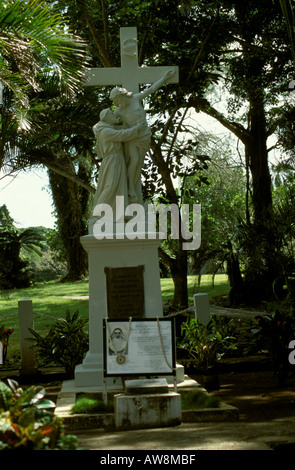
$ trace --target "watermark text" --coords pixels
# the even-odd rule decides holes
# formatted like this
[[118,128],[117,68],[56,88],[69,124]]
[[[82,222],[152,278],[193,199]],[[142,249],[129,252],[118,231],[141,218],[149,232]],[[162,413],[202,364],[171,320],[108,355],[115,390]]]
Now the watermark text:
[[148,204],[145,206],[136,203],[125,206],[123,196],[116,196],[116,205],[114,209],[109,204],[99,204],[95,206],[93,213],[93,235],[98,239],[124,239],[125,237],[129,239],[165,239],[169,238],[181,241],[183,250],[197,250],[201,242],[201,208],[200,204],[182,204],[180,207],[176,204],[171,204],[167,206],[163,204]]

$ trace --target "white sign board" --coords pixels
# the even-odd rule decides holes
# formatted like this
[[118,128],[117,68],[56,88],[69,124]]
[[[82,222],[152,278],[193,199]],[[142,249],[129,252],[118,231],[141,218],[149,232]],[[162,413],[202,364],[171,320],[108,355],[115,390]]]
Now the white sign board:
[[158,319],[150,318],[149,319],[123,320],[109,319],[105,319],[103,324],[104,340],[104,372],[105,376],[143,375],[175,375],[175,349],[174,320],[163,318]]

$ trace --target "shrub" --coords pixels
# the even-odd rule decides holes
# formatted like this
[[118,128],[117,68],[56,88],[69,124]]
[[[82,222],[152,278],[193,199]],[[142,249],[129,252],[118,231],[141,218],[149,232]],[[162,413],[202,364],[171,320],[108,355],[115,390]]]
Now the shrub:
[[256,316],[257,324],[257,328],[253,330],[253,334],[260,348],[267,350],[271,358],[274,372],[280,386],[284,386],[287,378],[291,369],[289,361],[289,344],[292,339],[294,339],[295,329],[295,320],[293,316],[289,316],[277,311],[274,314],[261,316]]
[[71,317],[69,310],[66,310],[66,319],[58,319],[51,327],[48,333],[43,337],[35,331],[30,329],[30,331],[34,337],[34,338],[29,339],[35,343],[34,345],[38,360],[43,365],[47,365],[51,363],[54,363],[64,367],[66,372],[70,378],[74,378],[74,371],[76,366],[82,362],[85,355],[88,350],[88,336],[83,330],[89,320],[80,318],[78,309]]
[[213,369],[219,359],[229,350],[236,349],[236,338],[227,334],[226,332],[219,330],[214,319],[210,319],[207,325],[201,324],[198,319],[193,319],[190,321],[182,324],[183,337],[178,346],[181,349],[186,350],[194,361],[195,366],[202,371],[206,371]]
[[197,391],[192,391],[184,394],[181,398],[181,406],[183,410],[193,409],[216,408],[220,406],[220,397],[212,397],[205,392],[199,390],[195,390]]
[[76,436],[66,435],[63,424],[62,419],[54,416],[53,411],[55,404],[49,400],[45,399],[45,390],[40,386],[32,386],[26,389],[19,388],[17,381],[8,380],[6,384],[0,380],[0,450],[15,450],[19,449],[36,450],[76,450],[77,446],[77,440]]

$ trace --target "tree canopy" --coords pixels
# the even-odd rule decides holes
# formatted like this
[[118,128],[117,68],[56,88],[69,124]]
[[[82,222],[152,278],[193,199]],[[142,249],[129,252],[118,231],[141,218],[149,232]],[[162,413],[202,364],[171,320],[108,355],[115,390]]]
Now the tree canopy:
[[[109,87],[84,89],[81,82],[87,56],[90,67],[120,66],[119,30],[121,26],[137,26],[139,43],[139,61],[141,66],[174,64],[179,66],[180,74],[179,84],[166,86],[148,99],[147,103],[152,132],[152,144],[143,173],[144,195],[147,200],[160,196],[168,203],[180,204],[181,195],[174,178],[180,176],[197,195],[202,184],[214,188],[213,181],[206,180],[204,173],[208,160],[200,141],[200,136],[194,134],[180,146],[180,134],[188,131],[187,118],[191,111],[197,114],[203,112],[216,120],[237,139],[244,172],[244,228],[244,241],[255,233],[258,246],[256,250],[247,250],[248,263],[244,264],[244,297],[260,283],[266,286],[257,297],[269,297],[275,280],[287,274],[282,265],[271,256],[277,249],[277,240],[272,234],[274,212],[272,183],[269,163],[270,139],[279,129],[282,144],[288,143],[292,151],[294,140],[289,138],[292,122],[289,114],[289,132],[283,117],[286,112],[284,102],[294,71],[294,11],[290,1],[263,0],[258,3],[254,0],[186,1],[167,0],[133,1],[56,0],[53,5],[49,2],[15,2],[5,2],[11,14],[2,16],[2,24],[15,16],[22,3],[21,16],[29,8],[36,9],[36,28],[33,36],[23,30],[30,25],[25,19],[19,28],[15,17],[11,24],[15,29],[16,41],[25,41],[23,60],[13,53],[13,40],[0,55],[12,81],[6,84],[4,95],[8,105],[2,107],[2,129],[13,113],[13,103],[21,88],[20,100],[25,95],[29,97],[32,124],[29,132],[10,131],[8,123],[1,153],[16,165],[43,164],[52,172],[52,185],[56,192],[56,202],[61,196],[57,188],[69,188],[67,180],[72,182],[71,197],[84,208],[76,221],[77,239],[85,230],[84,219],[90,203],[85,194],[93,192],[99,163],[95,154],[92,127],[98,120],[100,110],[109,105]],[[186,281],[187,255],[178,245],[172,253],[163,246],[160,252],[162,261],[168,265],[175,280],[175,305],[187,305]],[[40,47],[40,23],[45,20],[39,9],[41,5],[46,7],[44,15],[53,21],[45,50]],[[71,78],[68,66],[74,66],[76,72],[67,88],[68,94],[62,92]],[[59,48],[51,33],[57,29],[63,48]],[[22,66],[22,61],[32,54],[31,66]],[[228,188],[232,181],[224,174],[224,183]],[[14,85],[12,71],[16,73],[18,87]],[[253,260],[260,269],[253,272]],[[232,231],[227,234],[232,247]],[[67,179],[58,182],[56,174]],[[236,254],[240,252],[236,237]],[[74,50],[75,59],[69,59]]]

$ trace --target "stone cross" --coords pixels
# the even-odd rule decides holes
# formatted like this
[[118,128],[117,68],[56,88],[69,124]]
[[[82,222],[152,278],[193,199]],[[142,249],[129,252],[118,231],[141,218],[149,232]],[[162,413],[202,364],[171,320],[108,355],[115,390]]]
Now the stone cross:
[[171,83],[178,83],[178,66],[173,66],[139,67],[138,62],[137,31],[137,27],[121,27],[120,32],[121,62],[121,67],[99,68],[90,69],[87,79],[84,84],[86,86],[111,85],[116,86],[121,86],[134,94],[139,92],[139,84],[152,84],[161,78],[168,70],[175,70],[174,75],[167,81]]

